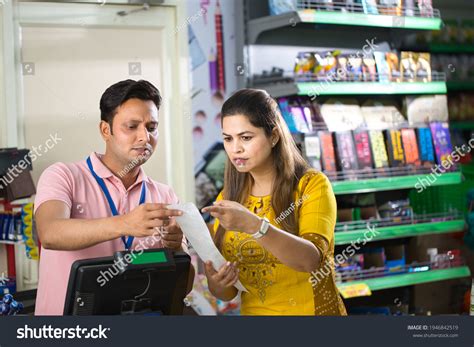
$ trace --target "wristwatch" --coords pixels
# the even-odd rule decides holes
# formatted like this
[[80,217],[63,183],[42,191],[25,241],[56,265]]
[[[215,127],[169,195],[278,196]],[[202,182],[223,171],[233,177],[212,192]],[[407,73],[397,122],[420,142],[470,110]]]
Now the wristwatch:
[[251,233],[251,237],[255,239],[259,239],[266,235],[267,232],[270,225],[270,224],[269,220],[265,217],[263,219],[262,217],[262,222],[260,228],[256,233],[252,234]]

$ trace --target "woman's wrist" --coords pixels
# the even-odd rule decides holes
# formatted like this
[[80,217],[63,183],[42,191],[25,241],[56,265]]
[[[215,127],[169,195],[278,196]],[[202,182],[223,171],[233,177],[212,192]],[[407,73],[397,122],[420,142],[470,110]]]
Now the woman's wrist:
[[246,222],[246,227],[244,231],[248,234],[254,234],[259,231],[263,219],[256,215],[252,215],[252,220],[251,218],[247,224]]

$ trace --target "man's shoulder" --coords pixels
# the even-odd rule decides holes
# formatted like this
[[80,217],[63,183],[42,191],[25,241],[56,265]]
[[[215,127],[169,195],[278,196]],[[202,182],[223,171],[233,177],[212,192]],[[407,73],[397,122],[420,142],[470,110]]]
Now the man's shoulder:
[[76,178],[83,175],[85,162],[83,159],[83,161],[73,162],[68,163],[64,162],[58,162],[54,163],[46,168],[43,172],[41,176],[48,177],[54,176],[58,176]]
[[148,177],[148,182],[152,184],[155,188],[159,195],[164,196],[162,197],[169,199],[174,200],[178,199],[172,187],[164,183],[159,182]]

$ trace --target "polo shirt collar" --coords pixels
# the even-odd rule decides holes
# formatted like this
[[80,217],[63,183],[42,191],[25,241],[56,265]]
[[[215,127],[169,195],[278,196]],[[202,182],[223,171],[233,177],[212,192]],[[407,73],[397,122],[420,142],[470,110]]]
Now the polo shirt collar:
[[[90,156],[92,165],[96,174],[103,179],[114,177],[118,178],[108,167],[104,165],[100,158],[104,156],[93,151]],[[130,188],[143,181],[150,182],[142,167],[140,165],[139,169],[139,173],[136,181]]]

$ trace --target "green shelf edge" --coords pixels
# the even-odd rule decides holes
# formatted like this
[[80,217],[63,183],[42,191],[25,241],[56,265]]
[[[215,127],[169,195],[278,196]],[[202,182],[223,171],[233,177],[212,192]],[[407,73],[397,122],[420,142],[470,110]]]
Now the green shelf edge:
[[442,20],[439,18],[432,18],[414,17],[404,16],[406,17],[377,14],[350,13],[315,10],[300,10],[298,13],[303,23],[344,25],[357,26],[363,26],[389,28],[425,30],[440,30],[442,25]]
[[317,82],[297,83],[298,95],[377,95],[388,95],[419,94],[447,94],[447,87],[445,82],[429,82],[425,83],[421,82],[406,82],[394,83],[372,82],[324,82]]
[[[397,176],[381,178],[377,178],[364,180],[352,180],[331,182],[335,194],[352,194],[380,191],[384,191],[401,189],[416,188],[415,185],[424,178],[432,174],[422,174],[424,175],[401,176]],[[455,172],[442,174],[429,186],[449,185],[461,183],[462,177],[461,172]]]
[[465,266],[447,269],[431,270],[425,272],[402,274],[370,279],[363,281],[354,281],[336,285],[339,289],[350,285],[361,283],[366,283],[371,290],[372,291],[415,285],[446,280],[468,277],[471,275],[470,268]]
[[[432,234],[437,234],[461,231],[464,229],[465,223],[464,219],[439,222],[423,223],[406,225],[401,225],[385,227],[373,227],[378,233],[368,242],[406,237],[418,236]],[[340,245],[349,244],[353,241],[358,242],[365,239],[364,235],[369,229],[360,229],[362,230],[342,231],[335,232],[335,245]]]

